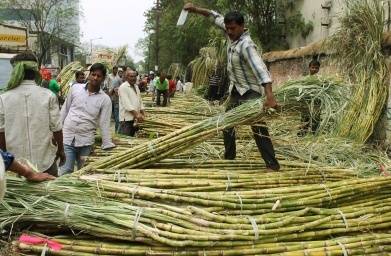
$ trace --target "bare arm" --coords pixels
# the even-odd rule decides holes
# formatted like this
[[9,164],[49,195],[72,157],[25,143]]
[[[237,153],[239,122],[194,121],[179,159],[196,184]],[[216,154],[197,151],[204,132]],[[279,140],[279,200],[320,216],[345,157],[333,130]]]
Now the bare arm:
[[274,97],[272,90],[272,83],[268,83],[264,85],[266,98],[264,105],[264,106],[266,109],[271,108],[275,108],[277,107],[277,103]]
[[59,165],[61,166],[65,163],[66,157],[64,152],[63,139],[63,134],[61,129],[60,131],[54,132],[53,133],[54,140],[57,146],[56,159],[56,161],[59,157],[60,161]]
[[9,170],[17,174],[26,178],[27,180],[32,181],[39,182],[43,181],[52,180],[56,178],[46,173],[38,173],[34,172],[31,168],[22,164],[15,160],[14,160],[10,166],[9,165]]
[[191,3],[186,3],[183,9],[186,10],[191,13],[194,13],[202,15],[208,17],[212,14],[211,10],[199,7],[196,6]]
[[0,149],[4,151],[6,151],[6,143],[5,134],[4,132],[0,132]]

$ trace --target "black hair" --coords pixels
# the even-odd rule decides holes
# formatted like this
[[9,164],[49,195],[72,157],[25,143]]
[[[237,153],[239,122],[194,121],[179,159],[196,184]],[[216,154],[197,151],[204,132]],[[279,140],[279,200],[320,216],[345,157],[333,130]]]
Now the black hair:
[[172,78],[172,75],[168,75],[167,78],[169,80],[173,79]]
[[244,23],[244,17],[240,12],[236,11],[229,11],[224,17],[224,23],[227,24],[233,22],[237,23],[239,25],[243,25]]
[[16,55],[10,59],[10,62],[12,66],[15,62],[22,61],[31,61],[38,62],[36,56],[31,52],[27,51]]
[[312,59],[309,64],[309,68],[311,66],[315,66],[320,67],[321,66],[320,62],[316,59]]
[[36,72],[34,70],[28,69],[24,71],[24,79],[27,80],[35,80],[36,78]]
[[[17,62],[22,61],[29,61],[38,62],[36,57],[32,52],[28,51],[21,53],[16,55],[10,59],[10,61],[11,65],[12,65]],[[35,80],[36,78],[36,71],[28,69],[24,71],[24,79],[27,80]]]
[[117,69],[118,71],[118,66],[113,66],[112,70]]
[[101,63],[97,63],[93,64],[90,68],[90,72],[93,72],[99,70],[102,72],[103,77],[106,77],[107,71],[106,72],[106,67]]
[[75,76],[76,79],[82,75],[84,75],[84,72],[82,71],[76,71]]

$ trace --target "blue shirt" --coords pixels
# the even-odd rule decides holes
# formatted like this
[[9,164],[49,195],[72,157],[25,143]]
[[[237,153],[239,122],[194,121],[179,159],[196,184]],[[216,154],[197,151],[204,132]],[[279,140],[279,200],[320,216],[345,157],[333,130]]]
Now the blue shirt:
[[7,170],[8,170],[14,160],[14,156],[11,153],[5,152],[1,150],[0,151],[1,155],[3,159],[6,171]]

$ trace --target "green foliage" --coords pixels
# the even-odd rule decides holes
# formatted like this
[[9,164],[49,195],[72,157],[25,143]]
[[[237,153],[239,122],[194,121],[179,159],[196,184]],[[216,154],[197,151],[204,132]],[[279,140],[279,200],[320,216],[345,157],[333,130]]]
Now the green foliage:
[[64,40],[69,43],[75,43],[75,34],[79,31],[74,31],[75,23],[74,17],[79,14],[78,4],[70,0],[65,5],[63,0],[28,0],[1,0],[0,7],[12,12],[13,16],[10,18],[17,20],[23,26],[27,28],[30,33],[37,35],[37,46],[34,50],[37,56],[39,64],[45,62],[45,58],[50,52],[51,48],[56,42]]
[[[190,14],[184,26],[177,28],[176,23],[183,6],[186,1],[180,0],[162,0],[160,12],[153,8],[146,12],[146,17],[145,30],[148,34],[147,38],[139,42],[138,48],[141,49],[146,57],[145,64],[145,69],[153,69],[157,62],[156,52],[159,51],[159,69],[167,69],[173,63],[180,63],[186,66],[194,59],[198,56],[199,49],[206,46],[212,40],[220,41],[225,37],[220,29],[216,28],[211,20],[201,16]],[[313,30],[313,26],[311,22],[307,23],[299,12],[295,8],[297,0],[196,0],[192,1],[192,3],[198,6],[219,11],[220,13],[224,13],[230,10],[240,10],[246,17],[246,25],[250,30],[253,40],[266,51],[289,48],[285,38],[291,35],[301,35],[305,37]],[[160,23],[158,36],[159,40],[157,40],[156,29],[156,19],[158,12],[160,16]]]

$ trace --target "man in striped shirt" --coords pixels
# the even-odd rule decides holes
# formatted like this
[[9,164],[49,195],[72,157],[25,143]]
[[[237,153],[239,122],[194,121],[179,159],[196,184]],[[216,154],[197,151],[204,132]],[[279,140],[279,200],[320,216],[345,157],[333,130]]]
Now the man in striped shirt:
[[[184,9],[190,12],[213,18],[216,25],[225,31],[228,38],[227,56],[228,56],[227,66],[230,82],[230,99],[226,111],[230,110],[247,101],[261,97],[262,89],[263,86],[266,98],[264,105],[264,109],[277,107],[277,103],[272,92],[272,79],[262,59],[257,51],[257,47],[251,38],[249,33],[244,26],[244,19],[243,15],[235,11],[227,13],[224,17],[220,14],[214,11],[194,6],[193,4],[189,3],[184,6]],[[253,126],[252,129],[257,146],[266,164],[267,169],[276,171],[280,169],[268,131],[267,127],[263,126]],[[235,130],[232,128],[224,131],[225,159],[234,159],[236,155]]]

